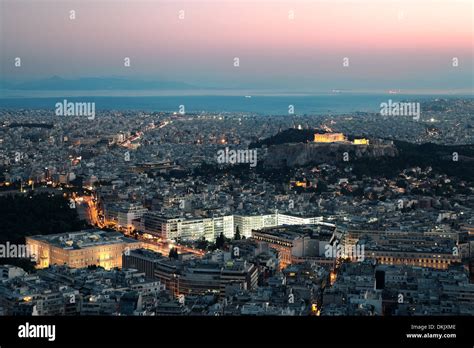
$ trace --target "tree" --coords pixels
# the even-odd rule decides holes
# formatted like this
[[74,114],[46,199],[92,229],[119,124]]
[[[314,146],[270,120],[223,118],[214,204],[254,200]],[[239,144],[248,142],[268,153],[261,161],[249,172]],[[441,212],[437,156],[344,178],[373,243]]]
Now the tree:
[[236,228],[234,236],[234,240],[240,240],[241,238],[239,227],[240,226],[236,226]]
[[170,259],[175,258],[173,259],[178,259],[179,255],[178,257],[178,250],[174,247],[170,249],[169,256]]
[[196,243],[197,248],[204,250],[206,250],[209,246],[209,242],[203,237]]
[[409,186],[408,182],[406,180],[402,179],[398,179],[396,183],[397,187],[407,189]]
[[225,243],[225,238],[222,232],[221,233],[216,239],[216,247],[219,249],[223,247]]

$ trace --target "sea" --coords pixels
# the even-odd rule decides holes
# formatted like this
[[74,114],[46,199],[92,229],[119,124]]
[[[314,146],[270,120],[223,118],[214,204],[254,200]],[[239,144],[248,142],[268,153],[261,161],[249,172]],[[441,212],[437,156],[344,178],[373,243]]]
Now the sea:
[[295,115],[312,115],[345,114],[355,112],[379,112],[381,103],[405,101],[421,103],[439,98],[463,98],[473,99],[473,95],[448,95],[378,94],[342,94],[316,95],[282,95],[270,96],[248,95],[188,95],[178,96],[174,95],[156,96],[74,96],[16,97],[0,98],[0,113],[6,109],[48,109],[55,110],[55,104],[59,102],[63,103],[65,99],[69,102],[94,102],[96,111],[105,110],[116,110],[120,111],[131,110],[150,112],[178,112],[183,104],[185,113],[197,113],[201,112],[218,113],[233,113],[271,115],[288,115],[290,106],[293,106]]

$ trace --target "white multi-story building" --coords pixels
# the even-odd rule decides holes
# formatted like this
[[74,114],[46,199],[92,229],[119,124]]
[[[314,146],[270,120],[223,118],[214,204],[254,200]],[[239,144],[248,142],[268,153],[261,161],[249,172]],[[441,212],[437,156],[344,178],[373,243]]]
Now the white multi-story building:
[[127,208],[122,211],[118,211],[118,225],[123,227],[128,228],[132,226],[132,222],[133,220],[141,217],[144,213],[148,211],[148,210],[141,205],[135,204],[130,204]]
[[148,210],[140,204],[119,204],[114,203],[110,204],[105,204],[105,216],[106,220],[116,223],[118,227],[126,228],[127,229],[132,227],[132,221],[144,215]]
[[221,233],[227,238],[233,238],[238,227],[240,235],[247,238],[252,236],[252,230],[259,230],[263,228],[287,225],[303,225],[320,223],[323,217],[312,217],[308,218],[279,214],[278,212],[262,215],[230,215],[208,218],[194,218],[188,219],[180,217],[167,217],[158,213],[150,212],[143,215],[143,220],[141,224],[144,228],[143,232],[151,234],[167,240],[175,240],[179,238],[187,240],[196,240],[204,238],[209,241],[214,241]]
[[285,214],[275,213],[277,217],[277,224],[278,226],[289,225],[298,225],[311,224],[315,224],[323,221],[323,217],[306,217],[294,216]]
[[288,225],[300,225],[315,224],[320,223],[323,219],[323,217],[304,217],[281,214],[275,211],[275,213],[264,215],[247,216],[235,215],[234,218],[234,225],[239,227],[239,231],[241,235],[246,237],[250,237],[252,230],[257,230],[268,227],[272,227]]
[[251,236],[252,230],[258,230],[267,227],[272,227],[277,226],[278,217],[277,219],[277,213],[272,214],[248,216],[234,215],[234,222],[235,228],[239,228],[240,235],[247,238]]
[[179,221],[177,224],[177,233],[178,237],[184,240],[197,240],[203,238],[203,237],[207,240],[214,241],[214,223],[212,218],[205,218],[203,219],[196,219]]
[[233,237],[235,232],[234,229],[234,215],[226,215],[228,216],[215,217],[213,218],[214,226],[214,239],[218,237],[221,233],[227,238],[231,238]]
[[153,212],[146,212],[142,218],[144,228],[143,232],[165,239],[171,240],[179,237],[178,232],[178,222],[185,220],[184,218],[176,217],[165,216],[159,213]]

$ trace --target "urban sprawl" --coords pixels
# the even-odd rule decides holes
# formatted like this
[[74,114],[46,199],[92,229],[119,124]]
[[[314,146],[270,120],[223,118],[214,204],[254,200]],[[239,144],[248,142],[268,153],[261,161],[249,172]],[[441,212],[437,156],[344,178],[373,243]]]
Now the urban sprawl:
[[[104,111],[96,104],[94,116],[59,114],[54,110],[14,109],[0,111],[0,198],[14,206],[19,199],[59,198],[84,226],[77,230],[58,229],[32,234],[25,225],[22,240],[1,242],[0,258],[9,259],[0,266],[0,315],[184,315],[221,316],[252,315],[324,316],[347,315],[474,315],[473,259],[474,255],[474,179],[463,169],[474,165],[474,103],[472,99],[440,99],[422,101],[418,118],[365,112],[342,115],[291,115],[271,116],[243,113]],[[32,270],[14,262],[16,257],[33,263]]]

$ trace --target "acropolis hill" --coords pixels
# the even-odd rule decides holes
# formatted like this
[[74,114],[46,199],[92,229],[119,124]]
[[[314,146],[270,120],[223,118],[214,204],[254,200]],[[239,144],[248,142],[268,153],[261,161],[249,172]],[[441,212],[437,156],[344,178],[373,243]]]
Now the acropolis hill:
[[365,157],[373,158],[385,156],[394,157],[398,155],[398,151],[391,141],[384,141],[377,139],[370,140],[363,138],[357,138],[350,142],[342,133],[326,133],[324,134],[314,134],[314,142],[300,143],[290,143],[274,145],[269,146],[264,160],[267,165],[276,167],[283,166],[300,166],[315,163],[335,163],[344,160],[344,154],[347,153],[349,160]]

